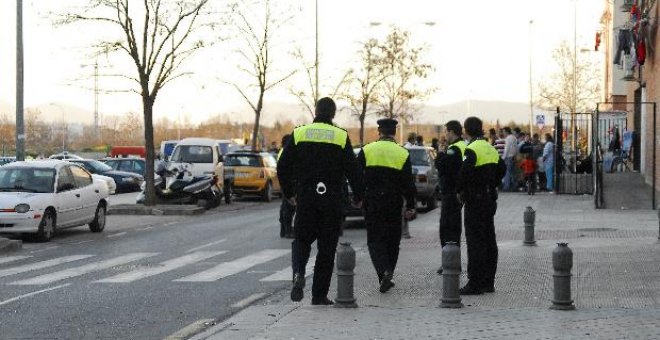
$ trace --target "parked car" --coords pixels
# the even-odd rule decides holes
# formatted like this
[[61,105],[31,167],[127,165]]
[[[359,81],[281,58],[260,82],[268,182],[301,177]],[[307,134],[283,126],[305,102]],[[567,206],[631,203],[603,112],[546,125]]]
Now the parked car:
[[177,168],[185,165],[192,174],[192,176],[197,176],[214,175],[223,180],[216,183],[219,189],[225,196],[225,200],[229,202],[231,198],[231,177],[228,173],[226,177],[223,162],[223,153],[219,141],[207,138],[185,138],[178,143],[175,147],[169,162],[169,168]]
[[99,179],[105,182],[107,186],[110,195],[114,195],[116,192],[117,187],[116,183],[114,179],[110,177],[97,174],[92,174],[92,175],[95,179]]
[[233,173],[233,193],[238,196],[247,195],[256,195],[261,197],[265,201],[271,201],[274,193],[281,195],[281,190],[279,181],[277,175],[277,164],[275,159],[269,152],[239,151],[233,151],[224,156],[224,164],[226,170]]
[[407,148],[409,152],[413,170],[413,174],[417,191],[416,200],[425,205],[430,209],[436,208],[440,193],[438,172],[435,166],[436,151],[430,147],[416,146],[412,146]]
[[45,160],[43,161],[17,162],[0,168],[0,233],[31,233],[36,235],[37,240],[44,242],[49,241],[58,229],[80,226],[87,224],[92,232],[102,232],[105,226],[108,191],[106,185],[102,180],[94,179],[92,175],[80,166],[68,162],[56,160]]
[[0,166],[11,163],[16,161],[16,157],[0,157]]
[[113,170],[111,167],[104,163],[96,160],[82,159],[78,160],[72,159],[67,161],[77,163],[93,174],[101,175],[109,177],[113,179],[117,186],[116,190],[119,192],[132,192],[141,190],[141,185],[144,180],[143,176],[128,172]]
[[64,152],[56,154],[50,156],[49,159],[65,160],[74,159],[83,159],[83,158],[77,155],[64,151]]
[[115,170],[134,173],[138,174],[144,177],[146,168],[146,161],[141,158],[107,158],[99,160],[102,162],[110,166]]

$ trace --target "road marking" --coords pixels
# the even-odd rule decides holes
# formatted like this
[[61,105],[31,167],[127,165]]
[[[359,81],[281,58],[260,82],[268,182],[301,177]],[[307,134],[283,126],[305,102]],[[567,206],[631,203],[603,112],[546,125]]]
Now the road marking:
[[230,306],[233,308],[243,308],[250,305],[251,304],[256,301],[259,300],[267,295],[266,293],[258,293],[251,295],[244,299]]
[[112,234],[107,236],[108,238],[119,237],[127,234],[127,232],[119,232],[121,233]]
[[46,248],[38,250],[31,251],[31,253],[41,252],[44,251],[53,249],[58,248],[60,247],[56,245],[54,246],[46,247]]
[[[262,282],[286,281],[291,281],[293,277],[293,272],[292,267],[288,267],[271,275],[260,280]],[[314,257],[310,257],[305,271],[307,277],[313,273],[314,265],[316,260],[316,256],[312,256]]]
[[50,267],[65,263],[81,260],[87,258],[94,256],[95,255],[76,255],[70,256],[62,257],[44,261],[24,265],[3,270],[0,270],[0,278],[21,273]]
[[81,241],[68,243],[70,245],[77,245],[90,242],[95,241],[93,240],[85,240]]
[[94,282],[105,283],[125,283],[132,282],[169,271],[197,262],[226,253],[226,251],[218,251],[214,252],[197,252],[163,262],[156,267],[145,268],[141,268],[114,276],[96,281]]
[[153,228],[153,226],[150,226],[142,228],[139,230],[148,230]]
[[70,285],[70,283],[69,283],[58,286],[30,293],[19,296],[0,302],[0,306],[28,297],[36,295],[42,293],[62,288]]
[[290,252],[290,250],[276,249],[267,249],[251,255],[229,262],[222,263],[208,270],[179,279],[173,281],[178,282],[211,282],[236,274],[260,264],[265,263],[280,257]]
[[49,274],[39,276],[29,279],[8,283],[11,285],[40,285],[47,284],[65,279],[80,276],[92,272],[107,269],[116,266],[139,260],[148,257],[158,255],[158,253],[133,253],[108,260],[94,263]]
[[226,239],[221,239],[221,240],[213,242],[188,250],[187,253],[193,252],[207,247],[222,243],[226,241]]
[[191,336],[197,333],[207,326],[214,325],[215,319],[201,319],[185,327],[173,334],[165,338],[164,340],[178,340],[187,339]]
[[0,264],[12,262],[28,258],[33,257],[31,256],[10,256],[8,257],[0,258]]

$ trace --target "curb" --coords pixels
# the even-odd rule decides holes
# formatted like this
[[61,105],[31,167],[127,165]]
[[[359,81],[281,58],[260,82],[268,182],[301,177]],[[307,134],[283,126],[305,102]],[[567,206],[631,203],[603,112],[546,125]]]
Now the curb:
[[0,237],[0,254],[3,253],[20,250],[22,247],[22,241],[20,240],[12,240],[5,238]]
[[146,206],[138,204],[118,204],[120,205],[111,206],[106,213],[109,215],[198,215],[202,214],[206,211],[203,207],[199,207],[195,205],[164,205]]

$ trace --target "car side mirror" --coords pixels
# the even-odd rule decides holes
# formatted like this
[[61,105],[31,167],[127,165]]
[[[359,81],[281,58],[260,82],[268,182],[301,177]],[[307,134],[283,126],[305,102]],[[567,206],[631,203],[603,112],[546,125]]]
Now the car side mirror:
[[74,185],[71,183],[64,183],[60,185],[59,184],[57,192],[62,192],[69,191],[74,189]]
[[218,155],[218,163],[222,163],[224,162],[224,158],[223,155]]

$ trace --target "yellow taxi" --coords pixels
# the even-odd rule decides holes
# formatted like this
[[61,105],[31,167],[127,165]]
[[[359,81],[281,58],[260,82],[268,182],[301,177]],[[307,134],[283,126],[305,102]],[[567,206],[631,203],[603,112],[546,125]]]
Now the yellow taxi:
[[274,194],[282,195],[279,181],[277,175],[277,164],[275,158],[271,154],[266,152],[246,151],[235,151],[229,153],[224,156],[224,163],[225,169],[229,174],[233,174],[233,192],[236,196],[253,195],[259,196],[265,201],[271,201]]

